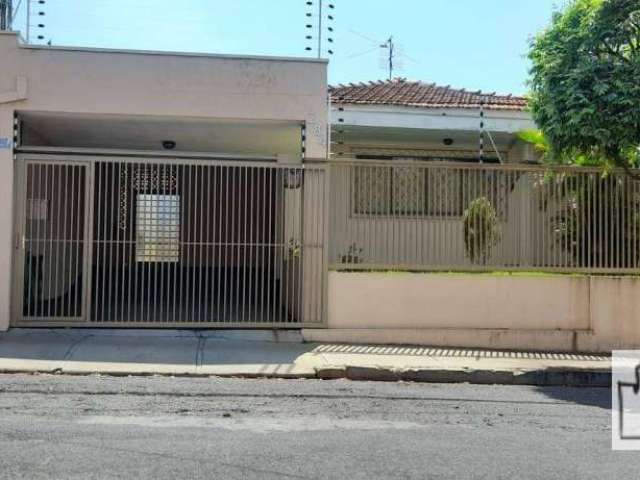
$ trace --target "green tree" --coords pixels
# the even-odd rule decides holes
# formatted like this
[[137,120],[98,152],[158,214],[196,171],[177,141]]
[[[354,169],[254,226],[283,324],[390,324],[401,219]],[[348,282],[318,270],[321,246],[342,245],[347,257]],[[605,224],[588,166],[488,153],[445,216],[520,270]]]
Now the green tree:
[[640,0],[573,0],[565,10],[554,14],[551,25],[532,41],[529,57],[532,63],[530,105],[532,116],[543,132],[549,160],[567,163],[595,163],[625,168],[638,165],[640,152]]

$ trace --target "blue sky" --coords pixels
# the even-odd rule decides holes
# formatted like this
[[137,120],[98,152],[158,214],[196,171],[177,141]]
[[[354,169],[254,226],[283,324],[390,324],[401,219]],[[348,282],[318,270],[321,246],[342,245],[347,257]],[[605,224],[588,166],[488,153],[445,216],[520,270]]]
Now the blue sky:
[[[528,64],[525,57],[530,36],[548,24],[553,10],[566,0],[327,0],[336,4],[334,27],[335,51],[330,67],[330,83],[342,83],[383,79],[389,74],[381,68],[381,49],[376,47],[392,34],[401,50],[399,76],[458,87],[519,94],[525,92]],[[46,26],[42,34],[55,45],[72,45],[121,48],[294,56],[312,55],[305,51],[306,0],[49,0],[42,6],[33,0],[32,12],[44,11],[45,17],[33,15],[35,23],[43,21]],[[15,23],[23,31],[26,0],[22,0],[21,13]],[[34,28],[32,38],[39,33]]]

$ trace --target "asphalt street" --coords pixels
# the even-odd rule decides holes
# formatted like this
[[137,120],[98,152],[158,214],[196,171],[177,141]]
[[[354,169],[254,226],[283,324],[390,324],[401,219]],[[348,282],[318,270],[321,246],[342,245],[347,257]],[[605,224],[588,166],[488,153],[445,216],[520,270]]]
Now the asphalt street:
[[611,452],[610,389],[359,382],[338,381],[198,378],[0,375],[0,479],[179,479],[455,479],[637,479],[640,471],[640,452]]

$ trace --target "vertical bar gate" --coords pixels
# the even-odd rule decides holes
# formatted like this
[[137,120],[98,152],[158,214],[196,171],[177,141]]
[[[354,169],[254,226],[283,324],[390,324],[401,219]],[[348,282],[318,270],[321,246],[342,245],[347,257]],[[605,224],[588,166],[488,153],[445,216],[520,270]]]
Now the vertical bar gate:
[[16,281],[13,321],[18,326],[191,327],[280,327],[319,326],[323,325],[326,282],[327,173],[323,165],[287,166],[263,163],[90,157],[59,157],[34,155],[17,159]]

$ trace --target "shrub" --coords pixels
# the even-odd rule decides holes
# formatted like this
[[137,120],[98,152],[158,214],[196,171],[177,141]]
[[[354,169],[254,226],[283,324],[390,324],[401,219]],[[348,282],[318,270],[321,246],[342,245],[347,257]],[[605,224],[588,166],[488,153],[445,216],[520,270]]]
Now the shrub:
[[463,216],[465,249],[468,257],[472,263],[485,265],[489,259],[493,249],[500,239],[500,230],[498,217],[495,209],[489,199],[485,197],[479,197],[470,202],[469,206],[465,211]]

